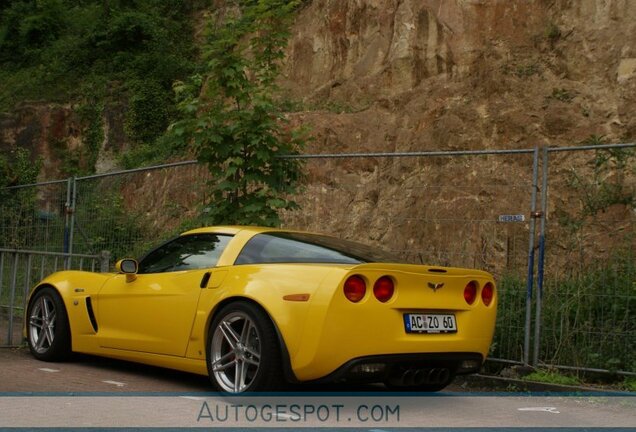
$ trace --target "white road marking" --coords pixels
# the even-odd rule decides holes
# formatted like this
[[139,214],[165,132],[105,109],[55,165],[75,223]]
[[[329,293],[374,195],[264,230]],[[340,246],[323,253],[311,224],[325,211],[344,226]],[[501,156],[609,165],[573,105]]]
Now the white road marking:
[[47,368],[39,368],[40,372],[41,371],[52,373],[55,373],[61,371],[59,370]]
[[524,411],[541,412],[545,412],[557,414],[561,412],[554,407],[528,407],[526,408],[518,408],[518,411]]
[[124,383],[110,380],[104,380],[106,381],[101,381],[104,383],[114,385],[118,387],[123,387],[127,384]]
[[205,400],[205,398],[193,396],[180,396],[178,397],[191,400],[200,401]]

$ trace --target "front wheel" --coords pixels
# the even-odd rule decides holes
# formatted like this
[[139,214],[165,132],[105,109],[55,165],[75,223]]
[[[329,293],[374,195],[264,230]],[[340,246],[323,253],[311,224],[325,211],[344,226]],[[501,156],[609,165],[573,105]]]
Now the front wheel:
[[71,338],[67,314],[64,304],[60,296],[54,289],[48,287],[40,290],[31,298],[27,311],[28,322],[27,327],[27,338],[30,351],[35,358],[45,361],[58,361],[66,359],[71,354]]
[[284,383],[280,347],[274,327],[269,317],[259,308],[253,304],[242,302],[236,302],[227,305],[219,312],[212,322],[208,333],[207,348],[207,362],[208,374],[212,383],[219,391],[231,393],[239,393],[253,391],[273,390],[281,388]]

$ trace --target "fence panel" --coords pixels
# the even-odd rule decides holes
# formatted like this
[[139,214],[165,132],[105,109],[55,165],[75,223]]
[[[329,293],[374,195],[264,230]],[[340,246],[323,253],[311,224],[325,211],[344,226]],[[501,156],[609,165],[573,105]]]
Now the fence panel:
[[492,356],[520,363],[523,357],[526,304],[526,280],[528,261],[529,224],[533,178],[533,150],[521,154],[455,154],[451,156],[318,158],[306,160],[305,170],[307,175],[303,192],[294,198],[302,210],[284,214],[284,226],[326,233],[371,244],[394,252],[409,262],[484,269],[494,273],[498,281],[499,311]]
[[0,189],[0,247],[8,248],[63,252],[68,245],[68,232],[66,228],[68,224],[67,211],[70,199],[70,180],[63,180],[30,185]]
[[22,338],[22,331],[28,296],[32,287],[46,276],[59,270],[70,269],[93,271],[100,271],[104,269],[104,258],[107,266],[108,257],[103,255],[96,256],[90,255],[73,255],[48,252],[10,249],[0,249],[0,347],[20,345]]
[[549,184],[544,285],[541,318],[540,350],[537,354],[540,363],[584,369],[596,369],[636,373],[636,215],[636,152],[633,147],[593,150],[551,149],[549,155]]
[[144,252],[148,247],[172,236],[187,227],[187,222],[202,211],[200,203],[205,202],[206,194],[206,184],[210,176],[205,168],[193,163],[188,163],[142,169],[113,174],[84,177],[76,179],[74,199],[74,216],[72,226],[72,252],[94,254],[107,249],[111,254],[112,262],[125,257],[135,257]]
[[[327,233],[368,243],[393,251],[409,262],[481,268],[493,272],[498,281],[499,311],[492,357],[513,362],[527,361],[524,337],[535,327],[534,356],[541,364],[636,373],[636,361],[633,354],[636,343],[636,157],[632,149],[549,148],[547,233],[543,287],[534,323],[523,321],[528,310],[527,281],[532,193],[545,191],[533,186],[533,151],[449,152],[392,155],[306,156],[304,189],[295,198],[301,210],[284,213],[282,226]],[[19,342],[26,292],[37,280],[61,268],[94,270],[98,253],[105,249],[112,249],[112,262],[125,256],[137,256],[150,246],[191,226],[187,223],[203,211],[209,173],[193,161],[121,172],[0,189],[0,249],[0,300],[0,346]],[[87,255],[71,259],[63,251]]]

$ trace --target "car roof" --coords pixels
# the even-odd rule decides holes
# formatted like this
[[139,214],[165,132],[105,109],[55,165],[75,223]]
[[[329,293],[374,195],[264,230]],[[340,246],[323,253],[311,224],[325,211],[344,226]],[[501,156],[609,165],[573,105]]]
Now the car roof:
[[202,233],[211,233],[224,234],[235,235],[242,231],[246,231],[255,234],[266,232],[272,232],[281,231],[283,230],[272,228],[267,227],[251,226],[210,226],[206,227],[203,227],[187,231],[180,235],[186,235]]
[[285,230],[265,227],[251,226],[208,226],[187,231],[181,234],[181,236],[187,235],[211,233],[216,234],[224,234],[234,236],[235,241],[230,243],[223,252],[217,263],[217,267],[233,265],[236,259],[240,253],[244,245],[255,235],[268,232],[280,232]]

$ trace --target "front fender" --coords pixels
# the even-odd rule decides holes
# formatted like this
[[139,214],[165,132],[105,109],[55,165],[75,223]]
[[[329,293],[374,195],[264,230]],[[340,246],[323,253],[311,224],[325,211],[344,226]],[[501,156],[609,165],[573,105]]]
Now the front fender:
[[[87,303],[86,299],[97,294],[106,281],[115,275],[111,273],[96,273],[81,271],[61,271],[50,275],[36,285],[29,295],[29,304],[33,296],[40,290],[46,287],[50,287],[56,290],[62,299],[67,312],[72,338],[72,347],[73,351],[82,351],[83,336],[96,334],[90,320],[87,308]],[[26,336],[26,328],[28,317],[25,312],[24,333]]]

